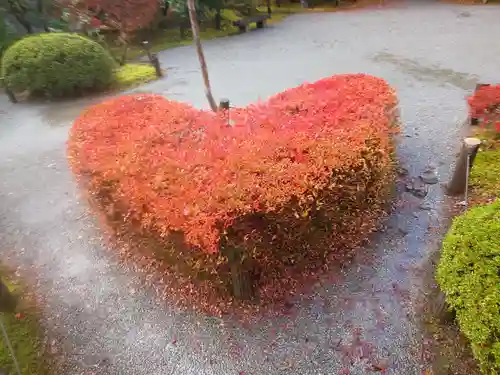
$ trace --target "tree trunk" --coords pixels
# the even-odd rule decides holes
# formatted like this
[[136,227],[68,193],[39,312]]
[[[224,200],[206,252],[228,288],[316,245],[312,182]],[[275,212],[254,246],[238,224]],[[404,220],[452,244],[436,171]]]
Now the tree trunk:
[[33,33],[33,29],[30,23],[24,19],[24,16],[19,14],[14,14],[15,17],[19,24],[20,24],[26,29],[27,33],[31,34]]
[[44,0],[37,0],[37,11],[41,20],[42,20],[43,28],[45,32],[49,32],[49,28],[48,26],[46,17],[45,12]]
[[128,44],[125,44],[123,52],[119,63],[120,63],[121,66],[125,65],[127,59],[128,51],[129,47]]
[[217,8],[217,9],[215,17],[215,29],[217,30],[221,30],[221,8]]
[[3,283],[2,279],[0,277],[0,312],[13,312],[15,308],[16,304],[16,299],[9,290],[7,286]]
[[182,20],[179,25],[180,40],[181,39],[182,41],[185,37],[185,32],[184,21]]
[[193,36],[193,40],[196,46],[198,56],[202,73],[204,83],[205,87],[205,94],[211,108],[214,112],[217,112],[217,105],[213,97],[210,85],[207,66],[202,48],[200,39],[199,34],[199,27],[194,0],[188,0],[188,5],[190,21],[192,29]]
[[272,12],[271,7],[271,0],[267,0],[267,7],[268,15],[270,15],[270,17]]
[[246,269],[243,263],[242,253],[241,250],[234,248],[229,248],[227,254],[229,264],[230,268],[231,278],[232,295],[237,299],[242,300],[250,300],[254,297],[253,288],[252,278],[250,270]]
[[127,40],[127,34],[122,31],[121,33],[120,31],[120,36],[119,38],[121,42],[122,44],[123,42],[124,48],[122,54],[121,59],[119,62],[119,64],[123,66],[126,62],[129,48]]

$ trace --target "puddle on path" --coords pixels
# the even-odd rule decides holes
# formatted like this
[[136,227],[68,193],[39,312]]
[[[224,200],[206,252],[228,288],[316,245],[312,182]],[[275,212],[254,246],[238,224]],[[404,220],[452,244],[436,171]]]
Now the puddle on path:
[[445,84],[449,84],[461,89],[468,90],[474,88],[479,80],[479,76],[454,71],[450,69],[443,68],[437,65],[429,65],[423,64],[416,60],[406,58],[385,52],[380,52],[371,59],[376,62],[389,63],[393,65],[402,72],[413,77],[418,80],[423,81],[428,81],[437,82],[443,85]]
[[97,103],[106,98],[98,95],[98,97],[86,98],[73,101],[59,101],[52,105],[44,106],[40,113],[44,123],[54,127],[67,125],[70,122],[74,121],[85,108],[89,106]]

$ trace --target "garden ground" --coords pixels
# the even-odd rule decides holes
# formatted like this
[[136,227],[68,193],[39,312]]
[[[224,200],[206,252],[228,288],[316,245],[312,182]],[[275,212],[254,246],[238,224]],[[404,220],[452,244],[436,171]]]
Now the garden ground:
[[[403,125],[398,155],[408,173],[398,184],[398,200],[384,230],[350,263],[332,272],[331,278],[315,286],[313,293],[296,299],[290,315],[243,326],[229,318],[220,320],[175,310],[155,297],[162,292],[147,282],[147,275],[109,253],[97,227],[79,199],[64,156],[68,127],[82,109],[99,98],[53,104],[9,104],[5,97],[0,98],[0,247],[4,259],[32,281],[45,300],[43,306],[44,322],[58,338],[59,350],[67,358],[64,374],[90,373],[127,375],[180,374],[342,374],[361,374],[388,366],[387,374],[419,374],[428,365],[427,343],[420,329],[414,297],[420,293],[422,265],[430,246],[441,239],[446,207],[441,184],[429,185],[424,200],[404,190],[431,162],[437,169],[440,182],[447,182],[459,146],[467,111],[465,96],[471,93],[477,82],[500,82],[496,61],[500,48],[494,37],[500,32],[500,8],[472,7],[424,2],[404,2],[385,8],[342,13],[319,13],[292,16],[269,28],[204,43],[215,96],[230,98],[234,105],[244,105],[300,83],[339,73],[362,72],[385,78],[398,91]],[[197,57],[192,47],[178,47],[158,54],[169,75],[135,90],[159,93],[206,109]],[[456,374],[470,374],[472,370],[461,368]]]
[[[358,0],[355,2],[341,2],[340,6],[335,6],[335,2],[326,3],[315,7],[303,9],[299,3],[292,3],[284,4],[280,7],[272,6],[272,16],[267,22],[268,25],[273,25],[281,22],[289,16],[295,14],[302,14],[322,12],[341,12],[377,6],[384,4],[392,3],[395,0]],[[192,45],[191,30],[189,29],[185,30],[186,35],[182,39],[178,28],[171,28],[164,30],[156,30],[149,38],[145,38],[151,43],[151,52],[157,52],[181,46]],[[203,40],[210,40],[218,38],[236,35],[240,33],[237,26],[232,25],[232,21],[245,17],[231,9],[223,9],[222,14],[224,24],[221,30],[217,30],[210,25],[215,22],[212,20],[207,20],[201,25],[200,38]],[[127,54],[127,58],[132,59],[140,57],[146,53],[140,39],[130,45]],[[110,41],[108,44],[116,57],[120,56],[123,52],[123,47],[115,45]],[[259,6],[258,11],[262,13],[267,13],[267,6]],[[249,30],[256,30],[256,24],[249,24]]]

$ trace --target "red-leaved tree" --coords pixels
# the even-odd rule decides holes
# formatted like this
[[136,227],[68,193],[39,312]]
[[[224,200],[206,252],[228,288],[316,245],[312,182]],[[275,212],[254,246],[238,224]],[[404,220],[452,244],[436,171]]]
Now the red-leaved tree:
[[105,23],[115,27],[125,34],[131,33],[138,29],[149,25],[155,16],[159,5],[158,0],[85,0],[84,2],[88,9],[92,9],[98,13],[102,11],[105,15]]
[[62,4],[69,9],[71,14],[76,17],[85,24],[91,25],[98,15],[101,18],[104,25],[119,31],[119,40],[125,47],[122,60],[125,60],[128,42],[132,33],[141,28],[148,26],[154,18],[158,10],[159,4],[158,0],[79,0],[78,2],[70,1]]
[[477,89],[473,95],[468,98],[471,119],[472,118],[479,120],[482,126],[500,133],[500,85],[486,85],[488,86],[483,86]]

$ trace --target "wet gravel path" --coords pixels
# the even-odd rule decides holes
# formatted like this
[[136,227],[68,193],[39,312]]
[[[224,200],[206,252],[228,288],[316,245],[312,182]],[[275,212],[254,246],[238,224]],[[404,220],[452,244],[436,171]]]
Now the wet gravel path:
[[[105,246],[94,223],[78,200],[75,187],[65,161],[65,142],[70,123],[83,107],[96,99],[61,104],[9,104],[5,97],[0,97],[0,249],[2,261],[19,266],[19,274],[38,279],[37,289],[45,295],[44,319],[56,338],[55,345],[67,355],[67,368],[61,372],[68,375],[93,373],[123,375],[208,374],[282,374],[319,375],[376,373],[383,367],[388,367],[387,374],[420,375],[422,349],[412,296],[418,292],[419,263],[425,255],[427,244],[442,235],[433,231],[440,219],[443,197],[440,184],[428,186],[428,196],[422,200],[405,191],[404,183],[400,184],[399,204],[390,218],[386,230],[378,235],[372,247],[366,249],[327,284],[316,288],[310,297],[295,302],[295,314],[279,319],[268,319],[250,327],[174,310],[155,300],[154,287],[142,285],[140,272],[117,262]],[[425,3],[402,3],[389,9],[362,10],[354,12],[292,16],[280,24],[261,30],[205,43],[205,50],[216,97],[229,97],[234,105],[245,105],[307,80],[312,81],[335,73],[362,72],[382,77],[395,87],[399,94],[403,125],[399,155],[411,178],[421,173],[430,161],[437,166],[440,182],[446,182],[459,143],[462,124],[466,116],[465,97],[478,81],[500,81],[499,62],[500,8],[457,6]],[[141,91],[152,91],[206,108],[196,55],[193,48],[185,47],[160,53],[160,59],[170,73],[164,80],[142,87]]]

